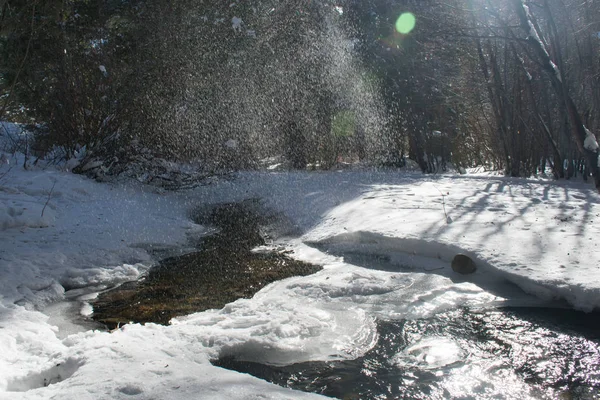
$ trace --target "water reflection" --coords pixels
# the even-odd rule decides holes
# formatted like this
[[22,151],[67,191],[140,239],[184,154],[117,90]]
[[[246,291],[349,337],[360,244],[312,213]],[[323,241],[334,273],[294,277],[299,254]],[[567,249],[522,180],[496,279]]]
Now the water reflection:
[[529,308],[512,309],[475,311],[465,309],[446,312],[429,319],[393,321],[380,321],[378,325],[379,340],[376,346],[363,357],[354,360],[324,363],[304,363],[281,367],[274,367],[229,359],[219,360],[214,364],[251,374],[284,386],[344,399],[434,399],[439,398],[516,399],[557,399],[600,399],[600,334],[598,314],[586,314],[568,310]]

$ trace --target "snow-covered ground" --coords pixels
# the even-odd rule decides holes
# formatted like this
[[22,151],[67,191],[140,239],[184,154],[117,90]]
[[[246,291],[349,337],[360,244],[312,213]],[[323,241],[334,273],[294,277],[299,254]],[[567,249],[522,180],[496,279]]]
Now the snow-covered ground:
[[[26,171],[17,166],[3,176],[9,165],[0,166],[0,398],[79,398],[259,399],[310,398],[320,397],[275,386],[253,377],[212,366],[209,359],[229,355],[248,360],[280,364],[303,361],[351,358],[364,354],[376,341],[375,319],[418,318],[459,306],[485,307],[502,304],[543,305],[555,300],[586,311],[600,307],[600,197],[589,185],[470,175],[429,177],[413,174],[361,171],[298,173],[259,172],[238,174],[237,178],[183,192],[165,192],[141,185],[102,184],[56,169]],[[129,324],[111,333],[90,330],[66,311],[70,306],[83,304],[74,314],[90,312],[82,302],[62,303],[65,298],[85,300],[90,292],[139,276],[162,255],[185,250],[189,239],[203,234],[206,230],[189,219],[190,210],[199,205],[261,197],[267,205],[284,213],[295,226],[298,237],[278,237],[278,242],[294,250],[295,257],[324,265],[324,270],[311,276],[292,278],[269,285],[251,299],[241,299],[222,308],[179,318],[169,326]],[[462,276],[450,270],[450,261],[457,252],[470,255],[479,267],[474,275]],[[459,394],[476,395],[476,388],[462,388]]]

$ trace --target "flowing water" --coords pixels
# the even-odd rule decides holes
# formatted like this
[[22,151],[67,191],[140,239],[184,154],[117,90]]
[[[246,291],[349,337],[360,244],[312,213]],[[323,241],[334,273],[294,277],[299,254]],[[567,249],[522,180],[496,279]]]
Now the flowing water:
[[93,319],[112,328],[131,322],[151,322],[168,324],[171,318],[209,309],[218,309],[238,299],[251,297],[269,283],[293,276],[310,275],[322,268],[290,258],[284,252],[266,247],[261,251],[256,251],[257,247],[265,245],[278,228],[281,216],[264,210],[258,200],[248,200],[240,203],[221,204],[196,211],[194,218],[200,223],[214,225],[219,232],[201,239],[198,251],[183,255],[164,259],[139,280],[125,283],[114,289],[102,293],[93,302]]
[[230,358],[215,360],[214,365],[247,373],[283,386],[343,399],[444,399],[449,398],[472,399],[596,399],[600,397],[600,314],[587,314],[565,309],[511,308],[488,310],[469,310],[464,308],[438,314],[431,318],[414,320],[378,321],[378,342],[365,356],[352,360],[329,362],[309,362],[280,367],[240,361]]
[[[229,356],[214,360],[215,365],[250,374],[282,386],[344,399],[526,399],[600,399],[600,313],[587,314],[568,309],[531,307],[495,308],[484,301],[473,302],[482,306],[447,307],[421,318],[418,313],[405,313],[404,319],[389,319],[386,312],[375,313],[377,329],[375,345],[355,359],[321,362],[305,362],[281,366],[262,364]],[[255,246],[265,245],[265,238],[276,237],[291,228],[280,216],[264,210],[259,201],[251,201],[213,206],[197,213],[197,221],[218,226],[219,232],[202,240],[198,252],[165,260],[149,271],[144,280],[123,285],[120,289],[103,294],[94,304],[94,319],[110,325],[130,321],[167,323],[171,317],[211,308],[219,308],[240,297],[251,297],[268,283],[294,275],[310,275],[321,268],[294,260],[274,249],[256,253]],[[419,284],[394,286],[395,297],[373,297],[400,312],[421,306],[427,308],[435,299],[421,301],[408,295],[411,290],[426,294],[442,291],[449,296],[446,300],[455,303],[454,296],[467,302],[469,293],[476,299],[489,291],[497,290],[499,297],[525,300],[521,305],[536,304],[515,286],[496,283],[485,290],[437,276],[445,270],[436,268],[431,272],[399,272],[395,283],[423,281]],[[362,290],[342,296],[332,277],[316,278],[312,284],[305,283],[307,293],[331,295],[321,300],[327,305],[342,310],[356,306],[372,311],[382,307],[369,307],[369,291]],[[386,274],[398,273],[398,266],[385,258],[345,252],[341,255],[348,262]],[[361,278],[351,274],[355,285]],[[323,248],[328,252],[336,252],[331,248]],[[292,284],[287,290],[298,289]]]

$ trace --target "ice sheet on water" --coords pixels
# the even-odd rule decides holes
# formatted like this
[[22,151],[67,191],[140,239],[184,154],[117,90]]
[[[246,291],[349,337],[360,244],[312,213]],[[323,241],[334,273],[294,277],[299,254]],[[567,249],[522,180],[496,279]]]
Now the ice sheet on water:
[[331,307],[327,304],[318,304],[311,298],[291,299],[280,286],[271,296],[250,300],[239,300],[228,305],[223,309],[196,314],[172,321],[174,325],[186,331],[195,331],[199,329],[204,333],[202,339],[204,346],[215,349],[219,357],[230,357],[274,365],[284,365],[308,361],[321,361],[352,358],[362,355],[372,347],[376,337],[375,319],[363,310],[356,307],[345,309],[335,306]]
[[449,338],[441,337],[426,337],[411,345],[398,354],[393,357],[392,363],[402,368],[411,367],[417,367],[423,369],[435,369],[452,364],[464,359],[465,355],[463,351],[455,341]]

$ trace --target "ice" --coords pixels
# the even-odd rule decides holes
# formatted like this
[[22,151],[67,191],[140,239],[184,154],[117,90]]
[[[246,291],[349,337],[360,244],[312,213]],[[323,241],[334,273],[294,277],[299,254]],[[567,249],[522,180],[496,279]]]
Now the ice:
[[[473,174],[430,178],[410,173],[362,171],[309,173],[299,172],[241,172],[236,178],[186,191],[164,192],[137,184],[101,184],[55,169],[27,171],[14,167],[0,183],[0,290],[0,398],[160,398],[253,399],[316,398],[320,396],[291,391],[246,375],[211,366],[210,359],[227,356],[277,365],[306,361],[350,359],[366,353],[377,340],[376,320],[427,318],[445,310],[461,307],[492,307],[498,305],[553,305],[558,299],[584,311],[600,308],[600,250],[597,245],[600,198],[589,186],[575,182],[550,182]],[[275,243],[293,251],[293,257],[325,266],[323,270],[310,276],[291,278],[268,285],[251,299],[240,299],[222,308],[176,318],[170,326],[131,324],[109,333],[76,324],[82,311],[89,312],[86,302],[99,290],[140,276],[161,256],[174,253],[206,230],[190,221],[190,210],[199,205],[240,200],[260,197],[266,206],[284,214],[293,229],[282,230]],[[397,361],[425,363],[433,368],[463,357],[457,344],[445,338],[427,337],[412,343]],[[450,261],[457,252],[470,256],[479,267],[473,275],[459,276],[450,269]],[[466,387],[461,374],[450,375],[452,394],[476,396],[478,390]],[[487,367],[472,366],[463,373],[489,382]],[[497,391],[511,380],[496,379]],[[40,224],[41,210],[46,203],[45,224]],[[55,181],[54,194],[47,194]],[[448,225],[445,213],[454,221]]]
[[443,337],[426,337],[409,346],[393,358],[392,363],[402,368],[411,367],[418,367],[422,369],[437,369],[457,362],[463,360],[466,356],[461,348],[454,340]]

